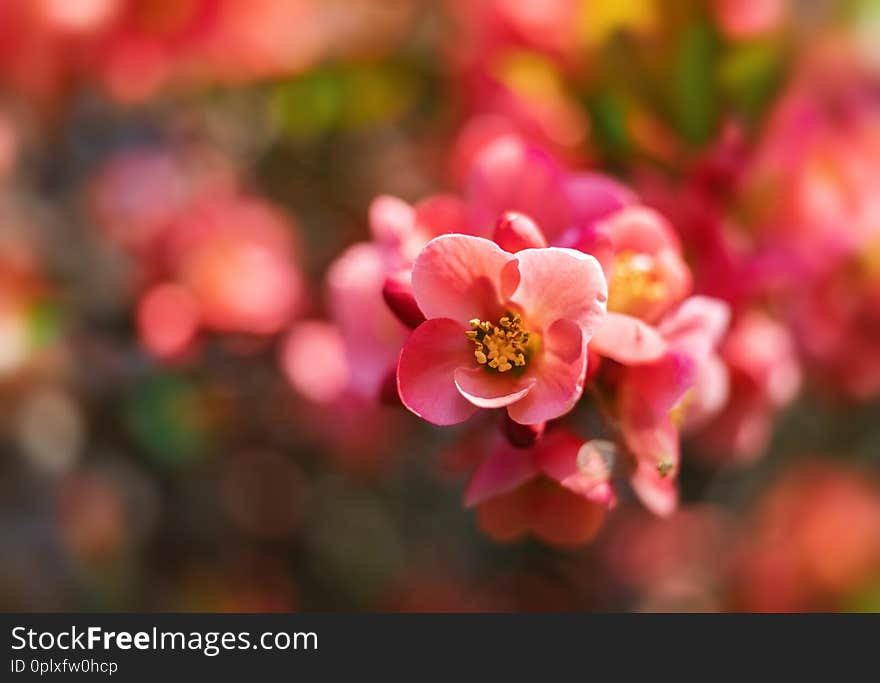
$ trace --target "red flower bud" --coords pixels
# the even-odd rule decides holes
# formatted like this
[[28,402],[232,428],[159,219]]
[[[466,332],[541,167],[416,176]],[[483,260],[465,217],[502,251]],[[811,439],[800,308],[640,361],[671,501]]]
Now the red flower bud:
[[512,420],[509,415],[505,414],[503,429],[506,437],[513,446],[520,448],[528,448],[532,446],[543,433],[547,422],[543,422],[531,425],[522,425]]
[[418,327],[425,319],[415,300],[412,289],[410,274],[407,270],[387,276],[382,292],[384,300],[390,309],[402,323],[411,329]]
[[389,371],[383,380],[379,390],[379,399],[382,404],[392,406],[399,406],[401,403],[397,385],[397,372],[396,367]]

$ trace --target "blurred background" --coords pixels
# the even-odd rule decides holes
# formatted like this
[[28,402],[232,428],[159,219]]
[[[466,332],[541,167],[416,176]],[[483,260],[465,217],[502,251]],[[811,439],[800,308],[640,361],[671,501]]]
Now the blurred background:
[[[352,611],[441,610],[880,610],[880,239],[862,237],[880,228],[880,2],[873,0],[619,0],[447,0],[2,0],[0,11],[0,604],[4,610]],[[481,130],[508,127],[575,168],[600,169],[626,182],[667,215],[699,258],[702,291],[736,302],[742,281],[760,282],[762,310],[773,319],[743,322],[757,336],[735,384],[731,422],[684,449],[681,510],[662,520],[624,499],[591,545],[561,550],[530,540],[501,545],[484,536],[462,502],[461,430],[434,428],[398,407],[339,390],[359,368],[356,354],[344,368],[329,322],[346,317],[333,300],[333,264],[350,245],[367,240],[370,201],[383,193],[415,201],[433,192],[461,192],[464,159]],[[753,391],[750,362],[783,334],[796,359],[771,354],[765,376],[787,362],[804,378],[796,398]],[[787,277],[778,245],[820,261],[829,258],[819,234],[847,235],[845,256],[809,279]],[[708,236],[720,225],[735,254],[749,254],[748,269],[733,269]]]

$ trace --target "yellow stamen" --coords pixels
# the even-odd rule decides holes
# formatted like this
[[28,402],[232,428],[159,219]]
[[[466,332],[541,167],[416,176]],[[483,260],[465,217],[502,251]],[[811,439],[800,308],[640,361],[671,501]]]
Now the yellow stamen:
[[684,424],[688,411],[696,398],[696,394],[692,386],[682,397],[670,411],[669,416],[675,426],[679,428]]
[[617,255],[609,288],[608,310],[625,313],[637,314],[639,306],[663,299],[667,294],[667,285],[657,276],[655,260],[650,255],[626,251]]
[[477,363],[502,373],[513,369],[525,367],[529,350],[530,334],[522,328],[522,322],[520,314],[505,314],[496,325],[476,318],[470,321],[472,329],[464,334],[475,344],[474,355]]

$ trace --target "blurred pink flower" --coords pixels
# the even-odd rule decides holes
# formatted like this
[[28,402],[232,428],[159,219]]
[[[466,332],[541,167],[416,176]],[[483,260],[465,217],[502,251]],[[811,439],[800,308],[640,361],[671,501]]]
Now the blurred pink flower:
[[402,415],[377,401],[380,386],[362,384],[365,376],[352,367],[343,332],[333,323],[321,320],[298,320],[291,326],[279,351],[279,363],[282,371],[297,395],[307,400],[298,403],[293,410],[300,432],[324,444],[328,455],[347,471],[356,474],[372,474],[388,461],[401,437]]
[[635,591],[637,598],[635,608],[641,611],[677,612],[684,611],[717,611],[723,607],[724,589],[729,578],[738,530],[733,519],[723,509],[705,504],[696,504],[679,510],[669,518],[661,519],[637,510],[623,511],[609,523],[600,551],[611,575],[610,579]]
[[448,0],[446,4],[455,29],[454,39],[447,42],[448,59],[466,111],[504,117],[514,125],[517,131],[537,143],[559,151],[576,149],[585,139],[588,128],[588,118],[578,106],[574,92],[567,80],[583,68],[577,48],[580,3],[575,0],[542,0],[526,3],[503,0],[479,0],[475,2]]
[[608,315],[596,335],[594,351],[624,363],[649,361],[658,358],[666,349],[658,333],[645,323],[654,322],[674,305],[683,300],[691,289],[691,275],[682,255],[681,246],[673,229],[659,213],[645,207],[631,206],[617,211],[598,224],[597,229],[580,240],[578,247],[597,256],[605,270],[609,285]]
[[489,453],[473,474],[465,496],[465,505],[477,508],[479,523],[484,532],[497,541],[510,542],[529,533],[553,545],[579,545],[593,538],[601,526],[607,508],[614,505],[615,499],[610,483],[612,465],[590,450],[589,443],[564,427],[549,431],[530,448],[516,448],[500,436],[496,436],[492,444],[487,446]]
[[738,571],[733,593],[734,608],[761,611],[839,610],[846,607],[845,600],[875,578],[880,561],[880,490],[875,479],[861,471],[830,462],[807,460],[789,471],[759,500],[738,553]]
[[582,438],[563,427],[551,430],[530,448],[519,448],[500,438],[496,439],[489,453],[478,466],[471,479],[465,497],[465,506],[472,507],[515,489],[524,483],[539,476],[548,477],[564,487],[596,503],[609,506],[614,504],[615,496],[610,484],[613,463],[604,461],[598,451]]
[[382,294],[384,284],[388,276],[388,262],[379,247],[370,243],[358,243],[348,248],[331,266],[327,274],[326,283],[329,310],[340,335],[344,352],[344,361],[348,369],[348,388],[361,397],[378,400],[382,385],[388,375],[393,372],[402,345],[407,335],[407,329],[388,308]]
[[507,212],[522,213],[538,224],[548,243],[555,246],[575,247],[594,229],[596,222],[637,201],[633,192],[620,183],[602,174],[589,172],[573,173],[566,170],[553,156],[528,143],[518,135],[505,132],[478,144],[469,159],[465,193],[469,223],[479,231],[487,231]]
[[351,384],[350,369],[344,345],[344,339],[337,327],[330,323],[318,320],[301,320],[292,326],[282,347],[280,360],[284,373],[295,389],[302,395],[315,403],[325,405],[331,404],[346,392]]
[[748,463],[761,455],[767,447],[772,433],[773,421],[779,411],[794,399],[801,385],[801,369],[791,333],[785,326],[763,313],[755,311],[741,315],[722,344],[721,355],[730,372],[730,398],[718,415],[701,426],[699,437],[705,447],[699,450],[701,457],[733,462]]
[[293,224],[280,210],[266,201],[237,194],[208,197],[183,213],[169,235],[168,258],[175,279],[189,290],[198,302],[200,322],[207,328],[220,332],[240,332],[265,335],[280,332],[300,308],[304,298],[304,284],[295,260]]
[[453,424],[465,420],[479,408],[506,408],[513,421],[533,425],[568,413],[582,393],[587,359],[587,344],[605,312],[606,283],[595,258],[573,250],[556,248],[527,249],[512,255],[486,239],[461,235],[447,235],[433,239],[420,254],[413,268],[413,290],[417,304],[427,318],[410,336],[403,348],[398,368],[398,390],[403,403],[414,413],[435,424]]
[[154,250],[178,217],[204,195],[234,191],[236,180],[228,161],[210,149],[174,149],[142,147],[133,147],[113,154],[103,165],[91,184],[89,196],[91,209],[100,230],[114,244],[143,256]]
[[412,1],[389,3],[376,0],[347,1],[342,11],[338,2],[307,0],[253,0],[245,4],[235,0],[89,0],[6,0],[0,7],[0,78],[31,98],[50,101],[85,83],[96,83],[117,102],[138,103],[173,88],[242,83],[300,73],[328,52],[347,57],[380,54],[397,44],[412,20]]
[[798,332],[808,359],[827,388],[836,393],[841,392],[849,398],[861,401],[868,401],[880,395],[880,345],[877,340],[880,329],[880,237],[876,242],[856,251],[848,258],[840,260],[836,268],[812,281],[806,294],[795,308],[794,327]]
[[330,265],[326,278],[326,290],[331,317],[342,337],[349,371],[349,388],[361,397],[377,399],[389,377],[393,377],[401,347],[407,336],[407,327],[417,326],[424,318],[413,301],[410,273],[414,259],[431,238],[448,231],[465,231],[464,208],[460,200],[451,195],[433,195],[413,206],[395,197],[382,195],[372,201],[369,211],[371,241],[352,244]]
[[877,238],[880,203],[874,190],[880,178],[880,121],[877,105],[877,76],[846,51],[821,45],[803,59],[791,83],[781,94],[770,113],[757,149],[742,183],[742,203],[762,241],[792,252],[813,270],[820,272],[833,266],[835,259]]
[[727,399],[727,371],[715,350],[727,329],[730,309],[722,302],[704,297],[691,297],[663,319],[657,329],[668,349],[660,359],[645,364],[632,364],[624,368],[619,384],[618,411],[624,440],[637,462],[631,481],[637,494],[648,509],[659,515],[670,515],[677,506],[677,490],[675,482],[679,465],[679,433],[681,428],[701,423],[722,408]]

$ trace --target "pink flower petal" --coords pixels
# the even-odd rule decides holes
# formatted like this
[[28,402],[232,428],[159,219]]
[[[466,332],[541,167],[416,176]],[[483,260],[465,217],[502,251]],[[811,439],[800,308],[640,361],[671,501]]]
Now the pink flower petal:
[[575,361],[566,360],[548,351],[530,360],[530,365],[526,375],[535,377],[536,381],[530,392],[521,399],[507,407],[509,416],[516,422],[523,424],[533,424],[557,418],[571,410],[582,394],[587,360],[586,348],[582,348],[582,352]]
[[564,362],[573,363],[577,362],[584,349],[584,336],[581,328],[571,320],[565,319],[558,319],[545,332],[544,342],[546,350]]
[[455,384],[462,396],[475,405],[482,408],[497,408],[506,406],[519,400],[527,394],[535,383],[535,379],[528,377],[517,378],[508,374],[504,374],[488,371],[482,367],[460,367],[455,370],[454,375]]
[[631,405],[621,420],[626,444],[636,457],[639,463],[659,472],[663,470],[668,478],[675,479],[679,460],[679,436],[677,428],[670,418],[652,419],[645,405],[641,404],[636,407]]
[[605,313],[607,297],[607,285],[601,268],[594,257],[571,249],[551,247],[546,249],[526,249],[516,255],[520,276],[519,285],[511,298],[521,309],[527,324],[541,333],[558,319],[568,319],[579,325],[583,329],[587,342],[598,327]]
[[581,173],[569,177],[565,183],[566,192],[570,199],[573,209],[573,223],[580,228],[587,227],[596,221],[608,216],[622,208],[637,203],[637,197],[631,190],[622,184],[606,176],[596,173]]
[[656,361],[666,352],[668,345],[665,339],[655,328],[632,316],[609,311],[590,342],[591,350],[626,365],[645,363]]
[[467,206],[459,197],[449,194],[437,194],[429,197],[417,203],[415,207],[415,223],[431,238],[442,234],[459,233],[470,233],[469,226],[467,219]]
[[599,261],[607,280],[613,275],[615,252],[614,247],[608,226],[603,220],[599,223],[575,230],[564,243],[557,246],[569,247],[594,256]]
[[535,449],[535,463],[542,473],[560,483],[571,476],[578,473],[577,454],[585,440],[566,428],[552,430],[539,442]]
[[487,146],[475,158],[469,183],[468,193],[472,210],[472,221],[475,226],[490,229],[504,212],[515,211],[526,214],[540,225],[551,242],[571,225],[571,211],[564,183],[565,175],[553,159],[539,150],[529,147],[520,139],[512,134],[498,139]]
[[711,348],[717,345],[727,330],[730,319],[730,306],[721,300],[703,296],[692,296],[685,300],[674,310],[665,316],[657,326],[659,331],[668,339],[674,343],[678,340],[686,342],[697,336]]
[[513,490],[537,475],[538,471],[533,461],[530,450],[520,449],[502,443],[482,462],[475,472],[470,482],[465,495],[465,506],[471,507],[502,494]]
[[380,242],[388,244],[399,244],[409,237],[415,226],[415,209],[402,200],[389,195],[381,195],[374,199],[369,208],[369,221],[373,237]]
[[[690,358],[683,354],[670,353],[659,361],[650,365],[636,366],[628,368],[623,378],[619,392],[619,404],[620,422],[626,444],[637,459],[639,468],[657,473],[657,479],[675,479],[679,462],[679,440],[678,429],[670,414],[694,382],[695,367]],[[649,481],[642,472],[642,481]]]
[[455,385],[454,377],[455,369],[473,362],[472,346],[465,337],[462,325],[452,319],[440,318],[428,320],[414,330],[404,346],[400,356],[397,375],[398,391],[402,402],[413,413],[434,424],[447,425],[462,422],[478,409],[462,397]]
[[412,276],[413,291],[419,307],[427,318],[450,318],[465,324],[472,318],[495,321],[502,315],[510,295],[515,289],[519,279],[514,257],[490,241],[482,238],[456,234],[440,236],[430,241],[416,259]]
[[642,206],[631,206],[622,209],[608,217],[604,223],[611,236],[616,251],[633,251],[638,253],[655,254],[670,247],[679,254],[681,249],[677,234],[665,218],[655,210]]
[[360,396],[367,398],[375,398],[389,370],[395,366],[408,331],[388,308],[382,296],[382,289],[387,273],[381,250],[373,243],[356,243],[348,248],[330,266],[327,276],[327,288],[330,311],[344,338],[350,374],[350,389]]
[[[589,471],[584,469],[579,462],[580,451],[586,446],[584,439],[565,429],[559,429],[550,433],[540,441],[534,450],[534,461],[543,474],[556,481],[565,488],[593,502],[608,504],[614,499],[613,492],[609,484],[611,472],[605,463],[593,463]],[[601,459],[597,452],[596,457]]]
[[622,400],[645,406],[645,414],[656,420],[666,417],[670,411],[694,384],[697,368],[691,357],[683,353],[671,352],[653,364],[635,366],[628,368],[622,382],[620,393]]
[[693,400],[689,402],[685,419],[685,427],[690,430],[704,423],[708,419],[719,412],[726,404],[730,394],[730,382],[728,368],[717,354],[711,353],[699,366],[695,379]]
[[647,464],[641,464],[631,479],[631,484],[636,494],[646,508],[653,513],[661,517],[667,517],[674,513],[678,506],[678,490],[674,477],[662,477],[656,469]]

